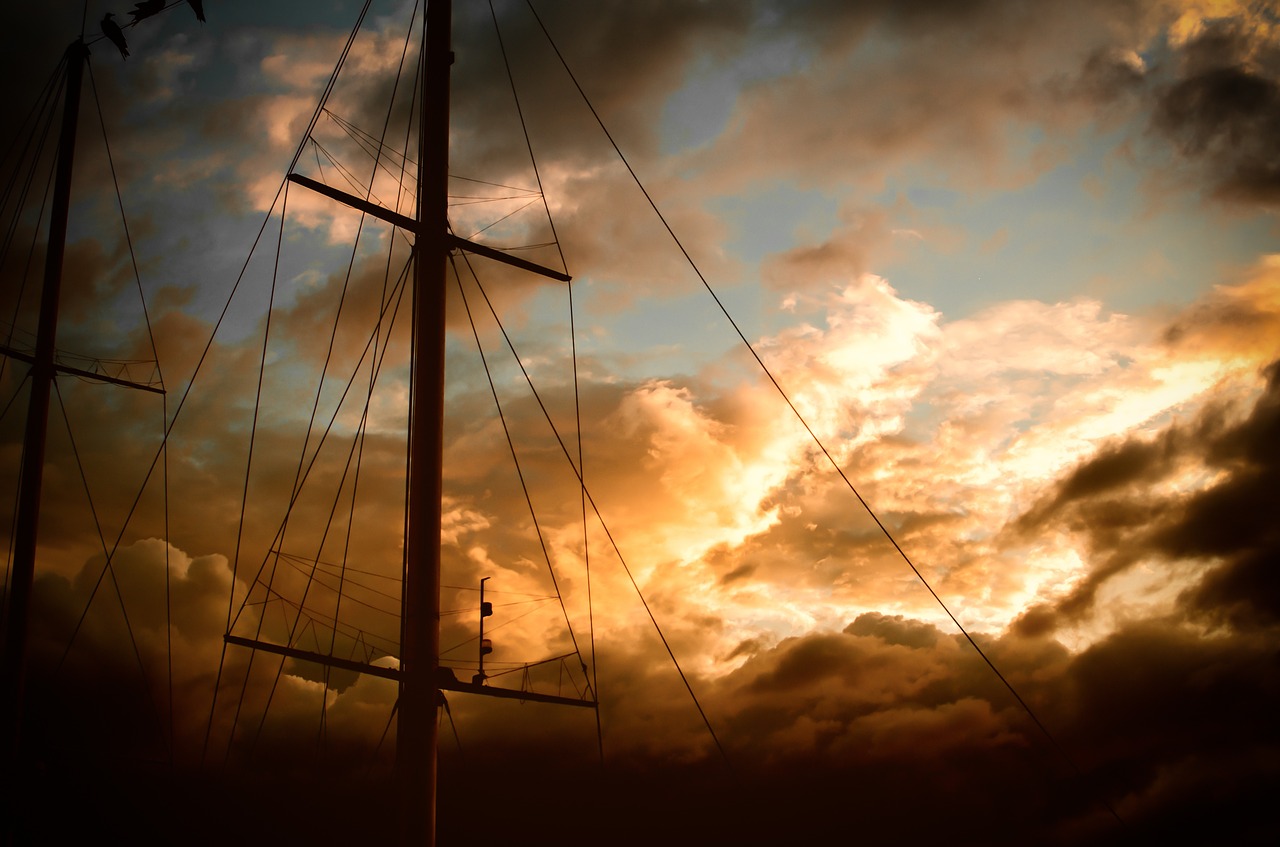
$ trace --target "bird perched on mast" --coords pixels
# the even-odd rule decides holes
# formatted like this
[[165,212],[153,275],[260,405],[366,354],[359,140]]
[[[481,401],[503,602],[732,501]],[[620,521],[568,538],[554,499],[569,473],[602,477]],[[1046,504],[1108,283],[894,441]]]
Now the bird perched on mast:
[[124,35],[119,25],[113,19],[115,13],[107,12],[101,22],[100,26],[103,33],[119,50],[123,59],[127,59],[129,53]]
[[198,21],[204,23],[206,20],[204,13],[202,0],[187,0],[189,4],[195,13]]
[[165,0],[142,0],[144,1],[135,3],[132,12],[131,12],[134,25],[143,19],[159,13],[164,9]]

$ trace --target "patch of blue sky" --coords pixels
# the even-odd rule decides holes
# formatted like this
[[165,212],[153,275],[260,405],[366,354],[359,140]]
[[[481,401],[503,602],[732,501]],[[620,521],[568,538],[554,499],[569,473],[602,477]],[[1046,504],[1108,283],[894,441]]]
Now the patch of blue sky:
[[[695,374],[708,364],[718,359],[738,342],[736,335],[703,287],[694,280],[683,293],[674,296],[637,298],[624,309],[609,307],[598,309],[593,304],[598,296],[589,285],[585,291],[575,291],[578,313],[578,352],[580,357],[596,359],[608,368],[613,378],[631,381]],[[749,313],[750,307],[728,296],[730,310]]]
[[[760,264],[768,256],[788,250],[798,244],[824,240],[839,223],[838,199],[818,190],[803,190],[786,183],[774,183],[742,196],[711,198],[708,208],[727,225],[732,234],[726,242],[714,246],[735,257],[742,273],[728,280],[709,273],[707,281],[745,336],[753,342],[795,322],[795,315],[779,310],[780,294],[761,287]],[[735,330],[692,271],[680,293],[656,298],[639,298],[619,314],[610,314],[611,308],[594,315],[608,327],[608,344],[624,348],[628,377],[641,378],[647,373],[692,373],[741,343]],[[593,313],[590,290],[584,299],[584,310]],[[696,256],[699,245],[689,245]]]
[[758,186],[748,194],[711,198],[707,203],[709,210],[733,230],[734,235],[722,248],[748,265],[756,266],[769,255],[790,249],[801,243],[812,243],[824,241],[841,222],[839,216],[840,196],[825,189],[801,189],[788,182],[775,182]]
[[1029,298],[1053,303],[1082,296],[1098,299],[1109,309],[1128,312],[1157,304],[1184,304],[1275,247],[1274,227],[1263,216],[1233,221],[1192,193],[1156,197],[1150,175],[1116,152],[1116,136],[1097,136],[1083,143],[1075,155],[1019,189],[964,193],[920,182],[909,172],[892,177],[875,202],[889,208],[906,198],[911,220],[902,224],[921,232],[940,231],[957,237],[912,240],[875,271],[885,276],[903,296],[928,302],[951,319],[963,317],[998,301]]
[[766,40],[752,40],[735,56],[727,60],[719,55],[701,55],[688,68],[684,84],[666,100],[661,117],[660,150],[665,155],[673,155],[708,144],[720,134],[730,121],[741,91],[756,83],[793,73],[804,67],[809,58],[795,38],[773,38]]

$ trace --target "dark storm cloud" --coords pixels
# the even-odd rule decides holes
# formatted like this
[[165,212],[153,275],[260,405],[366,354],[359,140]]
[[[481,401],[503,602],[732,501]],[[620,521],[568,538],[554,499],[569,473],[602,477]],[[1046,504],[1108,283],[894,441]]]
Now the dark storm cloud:
[[1139,90],[1145,77],[1142,68],[1136,64],[1133,57],[1113,46],[1096,48],[1087,58],[1073,87],[1074,91],[1101,105],[1111,103]]
[[[1262,844],[1277,834],[1263,798],[1277,775],[1278,737],[1268,713],[1277,693],[1273,640],[1262,637],[1208,638],[1170,622],[1127,626],[1077,656],[1050,640],[978,635],[980,642],[1056,736],[1079,771],[1054,751],[964,641],[921,621],[872,614],[859,616],[841,633],[817,633],[754,649],[741,669],[717,681],[693,680],[729,757],[722,767],[711,749],[672,758],[661,739],[687,724],[688,699],[637,653],[609,675],[624,686],[608,685],[611,721],[626,722],[638,686],[663,689],[648,747],[607,748],[608,769],[598,778],[585,778],[571,751],[511,738],[501,754],[484,743],[468,757],[446,756],[445,768],[465,784],[483,784],[494,792],[472,797],[455,782],[442,824],[459,843],[485,843],[486,831],[458,831],[492,802],[529,811],[570,801],[580,822],[607,826],[611,843],[640,844],[676,837],[678,809],[697,807],[696,823],[720,843],[797,843],[843,835],[854,822],[865,837],[915,843],[938,836],[960,844],[1117,844],[1181,834],[1194,840]],[[535,830],[533,843],[551,843],[555,837]],[[1103,801],[1120,812],[1123,826],[1106,812]],[[562,791],[534,788],[551,782]]]
[[[517,831],[523,843],[558,843],[589,829],[611,844],[702,843],[776,844],[861,837],[886,843],[1127,843],[1176,830],[1184,839],[1271,842],[1276,826],[1261,815],[1278,777],[1275,735],[1266,705],[1275,702],[1274,602],[1275,543],[1257,506],[1275,489],[1275,421],[1258,406],[1245,422],[1207,416],[1149,440],[1118,443],[1075,470],[1026,524],[1062,523],[1092,539],[1097,550],[1095,585],[1136,561],[1125,545],[1135,537],[1166,557],[1215,557],[1216,567],[1182,596],[1183,610],[1249,633],[1208,640],[1168,622],[1127,627],[1076,657],[1048,638],[978,636],[1083,766],[1079,780],[1048,750],[978,658],[952,634],[902,615],[861,614],[843,629],[773,643],[765,637],[728,641],[724,652],[743,667],[720,680],[693,676],[731,758],[721,767],[660,647],[622,630],[602,676],[607,772],[595,770],[589,714],[579,748],[564,752],[567,718],[527,714],[537,706],[459,708],[460,747],[443,731],[442,843],[491,844]],[[937,53],[928,76],[890,91],[924,96],[935,82],[947,83],[929,104],[970,103],[972,75],[991,70],[993,85],[977,98],[991,124],[1036,105],[1002,64],[973,61],[987,48],[1005,59],[1027,50],[1036,12],[1020,4],[957,1],[907,4],[611,4],[580,20],[561,7],[557,33],[574,63],[599,69],[583,85],[621,120],[623,148],[653,155],[658,146],[656,112],[706,45],[735,50],[752,22],[772,26],[769,15],[808,15],[809,41],[831,51],[877,20],[915,44],[895,71],[909,70],[920,53]],[[234,533],[244,450],[227,415],[253,390],[256,355],[224,350],[183,419],[173,469],[183,477],[184,545],[195,551],[226,550]],[[822,489],[804,514],[787,514],[747,561],[726,545],[706,558],[714,577],[732,589],[868,583],[873,575],[849,575],[849,558],[867,558],[880,536],[851,528],[848,509]],[[476,391],[451,397],[451,484],[496,516],[483,544],[509,574],[542,571],[526,512],[499,519],[488,494],[511,482],[500,430],[475,411],[488,405],[478,362],[460,365]],[[264,776],[209,793],[234,800],[202,834],[210,842],[266,840],[249,810],[322,757],[310,736],[325,690],[285,673],[291,696],[271,729],[298,715],[304,719],[248,764]],[[636,481],[657,475],[648,464],[661,415],[630,421],[618,410],[644,386],[623,382],[584,390],[584,408],[611,431],[594,446],[614,466],[639,470],[590,483],[600,500],[629,504],[632,525],[663,529],[667,510]],[[117,698],[93,726],[98,736],[111,734],[111,716],[124,712],[114,742],[164,754],[123,635],[115,628],[90,643],[122,648],[95,670],[91,656],[57,702],[79,708],[104,689]],[[364,839],[391,819],[386,793],[352,799],[311,785],[290,791],[288,809],[324,807],[333,826],[303,820],[319,840]],[[185,615],[177,634],[217,654],[228,574],[207,558],[175,583]],[[250,533],[271,537],[300,449],[265,423],[256,464],[266,507],[250,515]],[[331,318],[316,296],[342,284],[334,276],[294,295],[274,330],[310,363],[323,359]],[[678,656],[694,655],[726,625],[713,596],[687,592],[655,584],[654,607],[666,618],[696,606],[672,633]],[[115,808],[94,799],[110,820],[148,816],[151,806],[190,810],[189,828],[215,805],[200,793],[208,782],[178,774],[166,792],[131,796]],[[562,472],[551,515],[565,523],[578,508],[577,487],[554,443],[524,453],[529,473]],[[1142,495],[1203,456],[1222,477],[1210,492],[1184,502]],[[396,500],[396,443],[369,438],[364,487]],[[83,605],[83,583],[55,578],[41,584],[46,620],[64,629]],[[501,77],[468,78],[460,74],[460,115],[481,127],[484,108],[508,97]],[[159,333],[188,373],[209,327],[172,312]],[[836,271],[869,256],[851,232],[846,245],[787,254],[793,265]],[[186,716],[203,722],[217,659],[184,662]],[[1085,72],[1098,97],[1136,85],[1134,67],[1110,51]],[[589,200],[574,212],[584,229],[617,195],[618,180],[586,169],[576,177]],[[515,169],[521,149],[469,134],[464,121],[458,141],[472,161]],[[206,115],[201,132],[216,147],[245,113],[268,108],[261,96]],[[865,127],[857,81],[840,88],[850,114],[795,110],[847,130]],[[481,534],[467,530],[446,551],[467,581],[487,572],[488,562],[463,556]],[[60,764],[78,799],[97,791],[74,750]],[[388,90],[372,83],[354,88],[362,121],[376,126],[382,116],[371,101]],[[369,695],[364,729],[382,730],[393,694]],[[347,786],[363,760],[340,752],[324,775]],[[922,138],[909,127],[877,138],[879,154]],[[710,472],[723,437],[711,426],[696,465]],[[361,707],[359,684],[345,689],[328,720]],[[549,132],[583,146],[582,125],[556,119]],[[393,516],[361,523],[385,540],[401,530]],[[1101,794],[1137,829],[1117,828],[1095,802]],[[154,668],[164,664],[155,641],[165,628],[143,620]],[[512,419],[543,426],[529,399],[513,404]],[[1204,322],[1189,318],[1169,343],[1199,338]],[[70,708],[47,716],[51,735],[76,721]],[[152,787],[116,766],[102,781]],[[952,519],[904,514],[908,529]],[[633,241],[625,223],[597,242]],[[351,317],[378,304],[371,295],[350,305]],[[825,127],[823,136],[837,156],[845,140]],[[701,524],[714,525],[720,515],[687,508]],[[448,621],[449,640],[469,636],[468,627]],[[273,362],[288,388],[288,355]],[[947,125],[964,135],[963,107]],[[557,385],[559,407],[572,408],[564,385]],[[281,389],[274,398],[295,407],[293,394]],[[584,152],[571,165],[595,164]],[[133,840],[148,842],[145,823]]]
[[[722,762],[706,739],[690,749],[674,739],[698,731],[690,702],[670,670],[657,668],[645,650],[619,650],[602,680],[608,710],[603,771],[595,764],[589,713],[491,701],[476,709],[458,709],[457,745],[446,720],[441,753],[440,829],[448,844],[491,844],[517,825],[523,844],[563,844],[566,829],[595,832],[617,846],[689,841],[759,845],[845,838],[854,825],[863,838],[896,843],[1119,845],[1178,836],[1199,843],[1271,844],[1278,833],[1267,802],[1280,746],[1269,706],[1278,697],[1274,641],[1260,636],[1210,639],[1166,622],[1126,627],[1075,657],[1050,640],[984,636],[980,640],[1079,766],[1078,773],[1049,746],[962,640],[921,621],[863,614],[840,633],[814,634],[753,650],[742,669],[717,681],[692,679],[728,754]],[[325,777],[362,787],[360,771],[317,760],[310,739],[295,739],[260,752],[251,768],[227,771],[239,788],[223,787],[238,800],[223,817],[203,825],[205,835],[235,833],[255,844],[266,830],[240,828],[281,817],[255,806],[255,789],[277,795],[277,755],[311,763],[312,773],[293,772],[286,781],[301,798],[331,797]],[[370,833],[386,822],[376,795],[353,807],[336,797],[328,808],[329,832]],[[131,782],[154,800],[168,795],[141,771]],[[207,798],[178,795],[173,805],[207,815]],[[116,807],[158,818],[137,797],[123,796]],[[607,727],[639,720],[622,743]],[[550,730],[529,734],[514,726],[531,718]],[[183,792],[213,788],[197,779],[181,779]],[[1103,800],[1122,814],[1123,826],[1106,813]],[[75,780],[68,774],[48,781],[64,788]]]
[[1268,627],[1280,622],[1280,530],[1271,507],[1280,488],[1280,378],[1280,361],[1269,366],[1267,391],[1258,402],[1249,418],[1208,446],[1210,463],[1229,472],[1227,479],[1195,497],[1187,504],[1181,520],[1163,529],[1154,539],[1163,553],[1172,557],[1212,557],[1223,562],[1207,573],[1199,585],[1187,591],[1182,598],[1188,610],[1215,621],[1228,622],[1236,628]]
[[[1090,613],[1102,584],[1138,563],[1152,560],[1201,563],[1198,578],[1181,596],[1181,609],[1188,615],[1242,629],[1271,626],[1280,621],[1280,537],[1270,506],[1280,483],[1280,362],[1267,367],[1265,389],[1246,417],[1237,423],[1226,423],[1222,408],[1210,408],[1188,425],[1173,425],[1153,439],[1134,439],[1106,448],[1070,472],[1047,502],[1025,513],[1019,521],[1020,532],[1037,531],[1057,523],[1085,536],[1095,557],[1093,569],[1064,599],[1028,611],[1019,622],[1023,632],[1044,631],[1059,614],[1072,621]],[[1159,493],[1158,483],[1167,482],[1178,470],[1197,467],[1218,477],[1211,485],[1189,494]]]
[[1275,207],[1280,200],[1280,48],[1264,36],[1245,30],[1239,21],[1216,21],[1182,48],[1177,80],[1157,91],[1152,117],[1152,127],[1169,138],[1183,157],[1204,167],[1213,193],[1221,199],[1247,205]]
[[878,613],[865,613],[857,618],[843,631],[847,634],[861,636],[873,636],[879,638],[888,644],[896,644],[916,648],[929,648],[935,645],[940,635],[936,627],[907,619],[900,615],[889,616]]

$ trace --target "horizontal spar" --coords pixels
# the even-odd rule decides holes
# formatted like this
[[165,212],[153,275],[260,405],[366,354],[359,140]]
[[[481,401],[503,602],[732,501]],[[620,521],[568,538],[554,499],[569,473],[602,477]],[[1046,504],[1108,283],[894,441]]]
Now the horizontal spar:
[[[287,179],[292,182],[398,227],[419,234],[419,226],[416,220],[336,189],[328,185],[298,174],[289,174]],[[446,234],[446,242],[451,247],[491,259],[536,274],[563,282],[569,282],[572,278],[566,274],[511,255],[500,250],[472,242],[452,234]]]
[[[105,374],[61,364],[55,361],[54,366],[55,372],[74,376],[92,381],[106,383],[163,395],[166,393],[164,389],[151,384],[141,383],[110,376]],[[7,356],[34,365],[34,355],[0,344],[0,355]]]
[[[399,669],[373,665],[272,643],[254,640],[228,634],[223,636],[226,643],[332,667],[399,681],[402,675]],[[440,667],[436,683],[440,689],[472,694],[531,702],[537,702],[593,708],[598,704],[592,700],[580,699],[467,683],[457,680],[450,669]]]

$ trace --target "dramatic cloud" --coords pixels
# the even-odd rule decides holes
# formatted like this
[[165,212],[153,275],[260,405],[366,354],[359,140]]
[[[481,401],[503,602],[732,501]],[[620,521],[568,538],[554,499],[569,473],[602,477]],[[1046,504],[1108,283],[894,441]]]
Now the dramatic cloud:
[[[1280,68],[1274,4],[1199,2],[672,3],[606,1],[590,8],[534,4],[633,172],[620,162],[525,5],[495,4],[520,111],[484,4],[456,4],[449,223],[455,233],[573,274],[572,289],[479,257],[454,256],[446,296],[441,662],[462,681],[479,671],[479,582],[492,606],[484,668],[493,686],[599,697],[599,712],[452,694],[441,727],[441,843],[559,843],[592,831],[610,843],[802,843],[824,839],[977,844],[1274,843],[1269,791],[1280,776],[1276,722],[1280,535],[1269,509],[1280,481],[1280,260],[1274,253]],[[418,41],[400,2],[375,5],[308,139],[302,138],[347,36],[347,8],[223,4],[198,28],[184,4],[127,31],[134,54],[125,63],[92,34],[106,7],[88,6],[92,77],[83,109],[58,340],[60,363],[144,381],[162,373],[167,397],[59,376],[52,410],[31,633],[27,744],[33,821],[84,808],[94,836],[197,843],[392,840],[397,687],[388,679],[225,643],[228,633],[386,669],[398,667],[410,385],[411,237],[294,183],[281,191],[286,168],[410,215],[418,152],[410,130]],[[5,212],[4,315],[0,462],[16,481],[46,235],[36,219],[53,158],[36,165],[23,212]],[[13,10],[18,39],[2,60],[21,86],[79,31],[79,12]],[[1014,689],[1014,696],[937,601],[941,600]]]
[[1204,166],[1214,194],[1234,203],[1255,204],[1275,211],[1280,193],[1280,84],[1280,47],[1276,40],[1275,9],[1267,10],[1264,5],[1256,9],[1239,6],[1238,15],[1218,17],[1189,29],[1178,49],[1177,80],[1160,88],[1152,117],[1154,127],[1169,137],[1183,156]]

